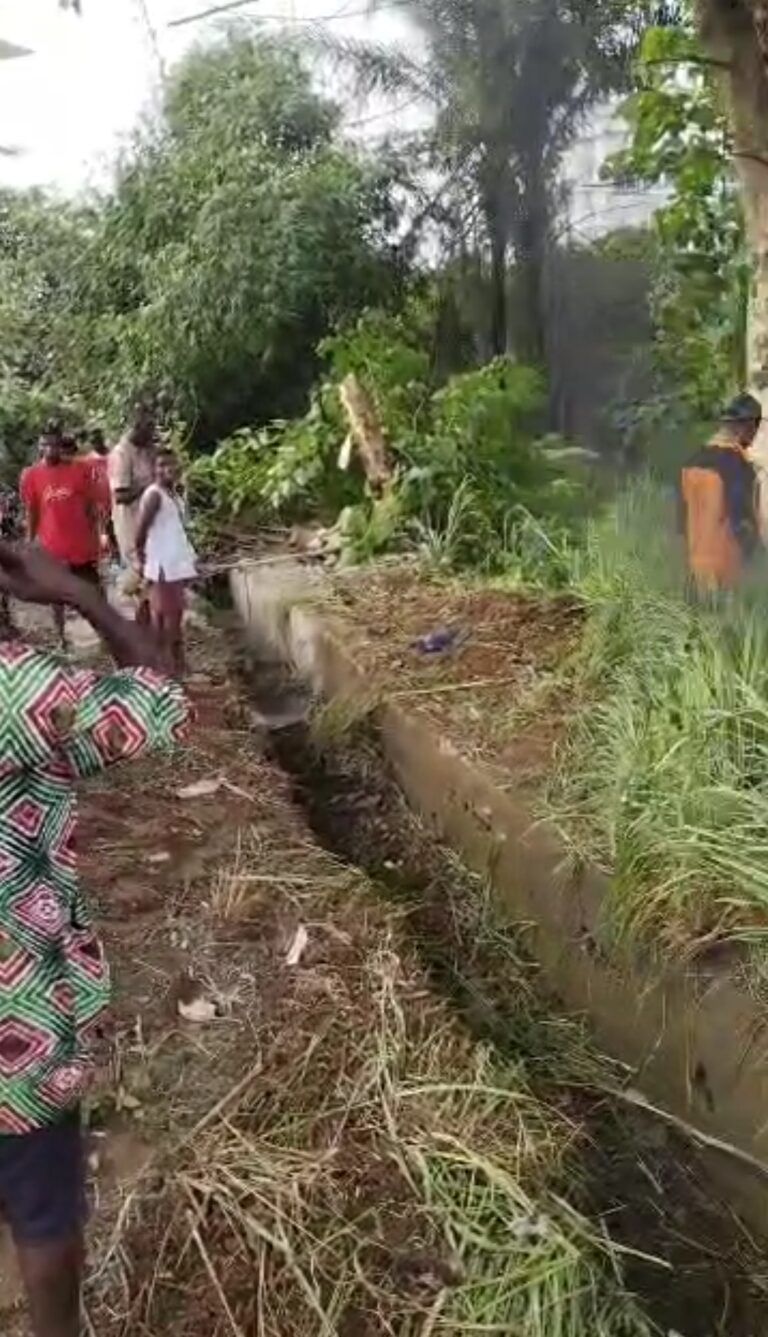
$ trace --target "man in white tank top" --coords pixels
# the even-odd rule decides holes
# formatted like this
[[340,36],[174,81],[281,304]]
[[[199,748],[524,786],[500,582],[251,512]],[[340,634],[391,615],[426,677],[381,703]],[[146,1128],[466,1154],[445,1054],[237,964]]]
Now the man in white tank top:
[[141,499],[154,476],[155,442],[156,430],[154,416],[148,407],[139,404],[135,410],[130,425],[108,456],[107,469],[112,505],[112,524],[121,559],[125,569],[121,584],[122,593],[127,596],[134,596],[138,599],[137,620],[145,620],[149,613],[142,595],[137,569],[136,535]]
[[197,573],[197,558],[186,533],[184,505],[178,490],[178,463],[172,451],[166,449],[158,452],[155,462],[154,481],[144,492],[141,502],[136,533],[136,550],[138,562],[149,591],[150,616],[174,672],[181,677],[184,671],[183,623],[186,589]]

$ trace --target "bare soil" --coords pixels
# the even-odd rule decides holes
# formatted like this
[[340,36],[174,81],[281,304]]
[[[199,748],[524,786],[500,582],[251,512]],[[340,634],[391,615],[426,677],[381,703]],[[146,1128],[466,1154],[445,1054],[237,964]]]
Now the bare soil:
[[[534,1085],[563,1144],[554,1185],[628,1244],[671,1259],[673,1274],[638,1264],[628,1274],[663,1326],[686,1337],[754,1337],[768,1330],[768,1306],[752,1279],[758,1264],[724,1208],[702,1196],[696,1156],[663,1132],[627,1122],[589,1088],[597,1073],[608,1073],[576,1022],[563,1018],[541,992],[522,937],[490,923],[478,884],[418,828],[367,738],[320,756],[301,727],[276,734],[271,747],[227,658],[222,637],[200,630],[191,648],[198,719],[188,750],[114,771],[83,790],[80,835],[82,876],[94,902],[115,971],[116,1058],[90,1103],[94,1205],[87,1307],[87,1337],[292,1337],[321,1331],[297,1280],[296,1249],[311,1241],[312,1282],[331,1291],[340,1274],[339,1249],[356,1240],[355,1266],[337,1316],[338,1337],[426,1332],[436,1300],[457,1284],[456,1267],[362,1098],[387,1053],[395,1065],[438,1037],[444,1080],[453,1080],[491,1050]],[[17,1307],[0,1314],[2,1337],[19,1337],[26,1331]],[[567,630],[541,631],[542,656],[569,640]],[[288,964],[301,932],[306,936],[296,966]],[[201,1021],[189,1019],[195,1004],[206,1005]],[[495,1122],[483,1136],[504,1134]],[[3,1287],[0,1308],[14,1297]]]
[[[546,776],[572,708],[563,672],[579,641],[584,616],[580,605],[569,597],[537,597],[514,591],[478,589],[426,578],[410,567],[378,569],[337,582],[336,591],[354,638],[357,656],[370,668],[387,695],[403,701],[409,709],[425,714],[466,752],[472,752],[514,775],[516,788],[535,787]],[[444,650],[434,653],[424,652],[420,639],[445,632],[452,639]]]

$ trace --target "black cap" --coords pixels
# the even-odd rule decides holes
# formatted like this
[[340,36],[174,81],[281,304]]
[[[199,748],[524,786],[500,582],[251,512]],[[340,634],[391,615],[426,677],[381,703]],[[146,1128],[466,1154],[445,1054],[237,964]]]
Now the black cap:
[[748,393],[741,393],[731,400],[722,413],[721,418],[722,422],[741,423],[760,423],[762,419],[762,408],[760,403],[755,397]]

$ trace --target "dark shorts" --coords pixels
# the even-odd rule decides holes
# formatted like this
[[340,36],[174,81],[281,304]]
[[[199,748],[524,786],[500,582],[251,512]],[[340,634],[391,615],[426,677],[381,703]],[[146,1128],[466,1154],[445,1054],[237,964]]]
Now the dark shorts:
[[84,1143],[79,1112],[75,1112],[53,1125],[25,1134],[0,1136],[0,1211],[10,1226],[14,1239],[21,1244],[56,1242],[70,1237],[81,1229],[86,1218],[85,1163]]
[[101,587],[101,581],[98,564],[96,563],[79,564],[68,564],[70,573],[89,584],[99,588]]

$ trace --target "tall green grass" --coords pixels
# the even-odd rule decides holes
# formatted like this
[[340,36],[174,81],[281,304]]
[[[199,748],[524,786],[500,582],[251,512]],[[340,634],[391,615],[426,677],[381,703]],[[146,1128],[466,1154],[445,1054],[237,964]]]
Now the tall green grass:
[[609,918],[618,934],[689,946],[722,937],[756,940],[768,937],[768,569],[755,570],[743,591],[703,605],[686,598],[672,498],[657,485],[646,480],[633,486],[602,519],[592,525],[584,548],[574,563],[573,582],[587,603],[590,616],[577,670],[578,709],[549,798],[550,804],[570,844],[581,853],[597,859],[612,873]]

